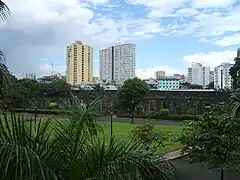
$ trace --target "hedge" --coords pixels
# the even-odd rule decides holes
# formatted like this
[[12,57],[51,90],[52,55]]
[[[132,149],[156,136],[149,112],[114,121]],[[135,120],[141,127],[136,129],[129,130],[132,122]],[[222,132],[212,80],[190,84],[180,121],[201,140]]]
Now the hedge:
[[[21,108],[13,108],[8,111],[11,112],[24,113],[22,112],[29,113],[45,114],[60,115],[70,115],[71,113],[71,111],[59,109],[25,109],[25,110]],[[150,117],[151,119],[168,120],[180,120],[178,121],[187,120],[199,120],[200,116],[198,115],[173,115],[175,114],[164,116],[159,113],[158,113],[151,116],[142,116],[136,115],[135,118],[146,118]],[[131,118],[131,114],[127,114],[129,113],[126,114],[118,115],[118,117],[129,118]],[[103,112],[102,115],[104,115]]]
[[[198,119],[202,116],[196,115],[178,115],[174,114],[165,116],[163,116],[159,114],[154,114],[156,115],[148,116],[135,116],[135,118],[148,118],[160,120],[180,120],[178,121],[187,120],[200,120]],[[124,115],[120,115],[117,117],[130,118],[131,118],[131,114],[128,114]]]
[[12,108],[7,111],[11,112],[24,113],[22,112],[29,113],[44,114],[49,114],[60,115],[64,114],[68,115],[72,113],[71,112],[66,110],[54,109],[28,109],[16,108]]
[[[12,108],[7,110],[10,112],[22,113],[25,112],[23,113],[41,114],[56,115],[70,115],[72,114],[71,111],[62,109],[32,109],[26,108],[28,109],[16,108]],[[106,115],[102,112],[101,111],[99,115]]]

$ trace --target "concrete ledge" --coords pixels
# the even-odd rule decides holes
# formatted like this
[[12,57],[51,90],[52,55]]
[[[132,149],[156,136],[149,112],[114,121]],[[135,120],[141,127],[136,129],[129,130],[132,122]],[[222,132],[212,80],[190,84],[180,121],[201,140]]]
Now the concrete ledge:
[[183,156],[185,156],[189,153],[182,153],[182,149],[180,149],[166,153],[163,157],[168,160],[173,160],[179,158]]

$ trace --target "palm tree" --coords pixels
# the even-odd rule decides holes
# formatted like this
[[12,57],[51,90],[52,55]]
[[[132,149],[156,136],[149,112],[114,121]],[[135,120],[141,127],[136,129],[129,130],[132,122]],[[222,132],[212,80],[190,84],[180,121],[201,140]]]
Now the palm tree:
[[63,180],[131,180],[129,179],[167,180],[175,178],[171,167],[168,162],[161,158],[157,158],[152,151],[145,151],[141,144],[137,142],[123,142],[112,139],[109,140],[105,139],[102,129],[102,125],[98,118],[98,114],[96,110],[98,107],[98,102],[94,102],[88,105],[84,104],[77,99],[73,100],[79,104],[72,107],[72,114],[68,120],[64,118],[58,121],[53,121],[53,119],[41,120],[34,119],[34,121],[29,122],[25,122],[24,117],[11,114],[11,122],[6,115],[0,122],[0,179],[5,180],[11,179],[20,180],[45,180],[43,179]]
[[[8,90],[10,83],[10,79],[8,70],[5,63],[6,63],[6,61],[4,53],[1,50],[0,52],[0,88],[0,96],[2,103],[0,104],[4,104],[6,93],[6,92],[10,91]],[[6,4],[1,0],[0,1],[0,22],[8,19],[10,15],[10,11]]]
[[1,0],[0,1],[0,20],[5,21],[3,20],[7,20],[10,14],[10,10],[6,4]]

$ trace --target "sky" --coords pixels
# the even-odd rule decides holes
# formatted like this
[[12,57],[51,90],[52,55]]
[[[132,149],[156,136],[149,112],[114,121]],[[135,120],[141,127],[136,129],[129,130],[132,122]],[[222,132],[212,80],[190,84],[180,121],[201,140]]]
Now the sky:
[[169,75],[173,75],[173,73],[186,73],[189,65],[193,62],[199,62],[212,68],[224,62],[228,62],[233,63],[237,48],[240,47],[240,0],[23,0],[19,1],[13,0],[4,0],[11,10],[11,16],[8,21],[0,22],[0,49],[5,52],[7,59],[7,64],[11,72],[19,77],[23,76],[27,73],[34,73],[38,76],[51,74],[52,70],[51,63],[53,63],[53,69],[54,73],[65,73],[66,67],[66,46],[77,40],[81,41],[92,46],[94,50],[93,58],[94,70],[94,75],[98,77],[99,71],[99,49],[108,47],[115,44],[129,42],[136,44],[136,76],[143,78],[154,77],[154,72],[158,70],[163,70]]

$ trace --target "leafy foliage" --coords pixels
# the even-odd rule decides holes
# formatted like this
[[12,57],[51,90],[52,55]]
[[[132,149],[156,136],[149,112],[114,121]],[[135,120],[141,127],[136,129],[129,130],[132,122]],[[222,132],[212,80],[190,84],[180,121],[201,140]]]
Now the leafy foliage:
[[144,96],[146,96],[149,90],[147,83],[142,80],[138,78],[132,78],[134,79],[129,79],[124,82],[123,86],[118,89],[117,94],[118,100],[120,104],[123,108],[127,108],[131,109],[141,102],[143,100]]
[[154,131],[154,125],[151,120],[146,120],[144,123],[138,126],[131,131],[131,134],[133,137],[149,147],[153,142],[157,142],[158,144],[158,146],[163,144],[164,139],[165,141],[165,137],[163,133],[162,131],[162,133]]
[[15,79],[13,82],[13,87],[14,91],[12,97],[13,95],[12,103],[14,107],[25,107],[25,101],[30,100],[28,101],[35,99],[37,100],[43,98],[53,97],[59,96],[64,97],[68,96],[71,89],[70,85],[65,81],[64,80],[55,78],[50,79],[49,78],[47,83],[37,81],[32,79],[25,78],[23,79],[18,79],[20,80]]
[[240,113],[240,89],[236,89],[235,92],[232,93],[229,99],[228,105],[229,103],[230,107],[232,114],[233,117],[239,117]]
[[48,107],[51,109],[56,109],[58,107],[57,103],[53,102],[49,103]]
[[187,82],[183,83],[182,86],[184,86],[188,89],[203,89],[203,86],[195,84],[191,84]]
[[52,121],[55,119],[34,119],[27,123],[24,116],[17,116],[13,113],[11,117],[4,116],[0,122],[0,178],[4,180],[12,179],[19,180],[24,180],[28,179],[35,180],[53,179],[60,180],[73,180],[78,179],[82,180],[91,179],[117,180],[121,179],[125,180],[138,178],[151,180],[155,179],[168,180],[175,177],[169,163],[160,157],[156,157],[153,152],[144,150],[141,143],[128,141],[119,142],[113,139],[109,143],[98,136],[102,134],[101,123],[99,120],[99,115],[96,110],[98,107],[98,102],[97,100],[88,105],[83,103],[78,99],[74,97],[69,119],[64,119],[57,121]]
[[6,4],[1,0],[0,1],[0,20],[2,20],[3,21],[8,19],[10,15],[10,10]]
[[219,116],[213,115],[211,112],[206,114],[198,121],[190,121],[187,123],[187,127],[183,129],[182,135],[180,139],[182,143],[186,145],[183,151],[189,153],[190,158],[193,162],[197,162],[206,163],[209,168],[222,170],[222,171],[231,167],[237,167],[236,164],[240,162],[239,156],[240,140],[240,119],[235,119],[231,116],[227,114],[223,114]]
[[238,57],[237,56],[234,60],[235,62],[234,66],[230,68],[230,74],[232,78],[233,82],[232,87],[233,89],[237,89],[240,88],[240,58]]
[[207,86],[207,89],[214,89],[214,81],[210,82]]
[[[4,108],[2,107],[5,106],[7,97],[11,91],[11,85],[10,74],[6,65],[6,58],[5,54],[1,51],[0,52],[0,108]],[[0,22],[8,19],[10,15],[10,11],[7,5],[1,0],[0,1]]]
[[160,116],[168,116],[170,113],[168,109],[161,109],[159,113]]

